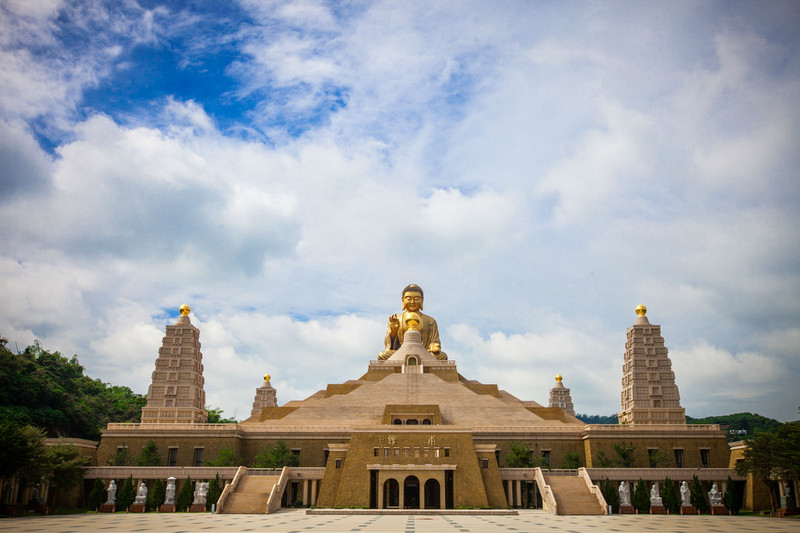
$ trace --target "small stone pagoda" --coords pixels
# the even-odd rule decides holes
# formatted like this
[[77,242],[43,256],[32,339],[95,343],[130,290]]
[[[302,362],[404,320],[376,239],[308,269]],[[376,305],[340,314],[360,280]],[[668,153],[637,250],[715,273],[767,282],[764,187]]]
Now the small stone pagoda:
[[276,389],[271,385],[270,381],[271,377],[270,374],[264,374],[264,381],[261,387],[257,388],[251,412],[251,417],[259,414],[264,407],[277,407]]
[[568,414],[575,416],[574,406],[571,398],[570,389],[565,387],[562,382],[563,377],[559,374],[555,376],[556,384],[550,391],[548,407],[558,407],[563,409]]

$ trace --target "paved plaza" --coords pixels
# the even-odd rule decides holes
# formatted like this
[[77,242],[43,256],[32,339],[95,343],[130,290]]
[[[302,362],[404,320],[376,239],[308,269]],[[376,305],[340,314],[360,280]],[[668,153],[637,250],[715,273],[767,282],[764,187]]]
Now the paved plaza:
[[434,516],[414,515],[308,515],[302,510],[286,510],[269,515],[238,515],[194,514],[93,514],[0,519],[0,532],[57,532],[61,533],[166,531],[173,532],[299,532],[394,532],[413,533],[440,532],[492,532],[503,531],[526,532],[611,532],[633,533],[686,532],[719,533],[800,533],[800,520],[752,517],[615,515],[609,516],[554,516],[542,511],[520,511],[519,515],[468,515],[450,514]]

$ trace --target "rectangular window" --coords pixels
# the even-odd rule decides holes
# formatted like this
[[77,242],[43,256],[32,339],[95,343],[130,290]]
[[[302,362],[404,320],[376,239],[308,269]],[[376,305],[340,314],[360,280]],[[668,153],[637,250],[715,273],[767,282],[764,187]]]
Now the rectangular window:
[[445,447],[444,450],[444,457],[450,457],[450,449],[449,447]]
[[542,459],[545,465],[545,466],[549,468],[550,464],[550,450],[542,450]]
[[701,458],[702,468],[709,468],[710,466],[709,455],[710,450],[708,449],[702,449],[700,450]]
[[434,453],[434,457],[440,457],[440,450],[439,448],[435,448]]
[[384,457],[389,457],[390,455],[390,448],[386,447],[384,449]]
[[328,449],[324,449],[323,452],[324,457],[323,460],[323,465],[327,466],[327,462],[329,457],[329,451]]
[[415,447],[414,452],[414,457],[420,457],[420,449],[419,447]]
[[336,458],[335,461],[335,468],[337,469],[341,469],[342,465],[342,459],[340,458]]
[[498,467],[500,466],[500,450],[495,450],[495,456]]
[[400,449],[397,447],[395,447],[394,450],[394,455],[395,457],[399,457],[400,455]]
[[648,451],[648,456],[650,468],[656,468],[657,466],[657,457],[658,449],[649,448],[647,451]]
[[430,448],[426,447],[424,449],[424,457],[429,457],[430,455]]
[[193,464],[196,468],[202,466],[203,458],[203,453],[204,449],[201,447],[196,447],[198,448],[194,448],[194,457]]
[[379,453],[379,448],[375,447],[373,451],[374,453],[374,457],[378,457]]
[[489,465],[489,461],[487,458],[483,458],[482,461],[482,466],[484,469],[488,469]]
[[674,453],[676,468],[684,468],[684,464],[683,449],[674,449]]
[[294,457],[295,465],[299,466],[300,464],[300,455],[301,449],[297,448],[292,448],[291,451]]
[[409,449],[408,447],[404,447],[404,455],[405,457],[409,457]]
[[178,448],[176,447],[171,447],[169,448],[168,449],[168,465],[166,466],[176,466],[177,462],[177,458]]

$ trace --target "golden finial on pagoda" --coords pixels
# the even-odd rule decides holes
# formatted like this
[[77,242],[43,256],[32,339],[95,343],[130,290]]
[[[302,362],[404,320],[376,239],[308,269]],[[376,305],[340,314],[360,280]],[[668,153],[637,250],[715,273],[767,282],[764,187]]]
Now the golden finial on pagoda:
[[561,383],[563,378],[562,375],[558,374],[555,376],[555,380],[559,383]]
[[406,325],[408,329],[419,330],[420,326],[421,319],[419,315],[415,312],[407,312],[404,316],[404,320]]
[[639,316],[645,316],[647,311],[647,309],[645,305],[644,305],[639,304],[636,308],[636,314]]
[[271,375],[269,374],[265,374],[264,376],[264,380],[265,382],[269,382],[271,378]]
[[188,316],[191,311],[190,305],[184,304],[182,305],[181,305],[179,309],[181,316]]

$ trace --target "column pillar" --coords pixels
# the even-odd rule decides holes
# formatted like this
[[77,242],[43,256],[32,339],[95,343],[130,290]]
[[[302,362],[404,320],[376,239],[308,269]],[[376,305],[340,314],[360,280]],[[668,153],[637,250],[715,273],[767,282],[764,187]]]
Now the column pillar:
[[517,480],[515,481],[516,501],[516,507],[519,507],[518,508],[522,506],[521,489],[521,480]]
[[403,479],[403,483],[399,480],[398,479],[399,497],[398,501],[399,505],[399,509],[404,509],[404,502],[405,484]]
[[445,484],[446,472],[442,477],[440,485],[440,502],[439,509],[445,509],[446,507],[445,492]]
[[312,478],[311,483],[311,505],[314,506],[316,505],[317,495],[317,480]]
[[513,503],[512,496],[512,489],[511,480],[507,480],[504,482],[506,486],[505,488],[506,490],[507,501],[508,507],[512,507]]
[[420,507],[419,505],[420,510],[425,509],[425,484],[420,478]]
[[308,506],[309,497],[308,496],[309,484],[307,479],[303,479],[302,496],[302,500],[303,506]]

